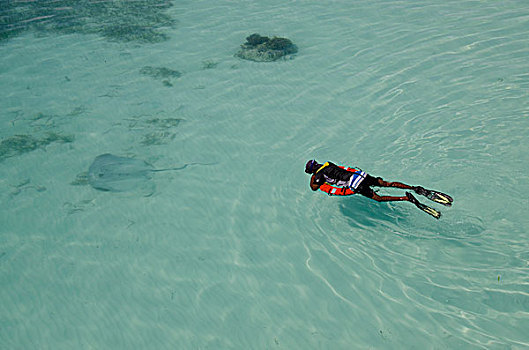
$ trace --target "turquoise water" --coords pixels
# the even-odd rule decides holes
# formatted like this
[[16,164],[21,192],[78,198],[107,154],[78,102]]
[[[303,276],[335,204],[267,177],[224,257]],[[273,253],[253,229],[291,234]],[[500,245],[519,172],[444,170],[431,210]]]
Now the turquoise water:
[[[1,2],[0,81],[0,349],[529,349],[529,245],[527,241],[529,102],[529,8],[525,1],[331,1],[290,1],[77,2],[65,1]],[[337,198],[310,191],[303,165],[311,158],[358,166],[376,176],[441,190],[456,198],[451,209],[429,203],[444,213],[438,222],[407,203],[378,203],[362,197]],[[193,163],[209,164],[153,174],[154,193],[97,191],[80,180],[96,156],[106,153],[146,160],[158,169]],[[253,33],[288,37],[300,50],[293,59],[268,63],[247,62],[233,57],[246,36]],[[401,194],[397,189],[380,193]]]

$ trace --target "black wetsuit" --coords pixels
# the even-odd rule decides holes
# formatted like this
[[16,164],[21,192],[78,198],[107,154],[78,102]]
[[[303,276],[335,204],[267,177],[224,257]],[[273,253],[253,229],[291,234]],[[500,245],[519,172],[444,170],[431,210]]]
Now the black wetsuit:
[[[320,186],[326,182],[337,187],[349,187],[353,173],[341,168],[333,163],[328,162],[328,165],[321,168],[315,174],[314,183]],[[373,186],[379,186],[379,177],[376,178],[366,173],[364,178],[354,190],[355,192],[363,195],[369,198],[373,198],[374,192],[370,187]]]

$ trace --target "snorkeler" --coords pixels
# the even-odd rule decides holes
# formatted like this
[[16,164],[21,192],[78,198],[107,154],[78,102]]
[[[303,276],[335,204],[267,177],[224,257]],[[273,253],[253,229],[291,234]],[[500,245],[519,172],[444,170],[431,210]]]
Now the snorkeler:
[[427,190],[420,186],[412,186],[399,182],[388,182],[379,177],[374,177],[358,169],[341,167],[329,162],[320,164],[314,160],[310,160],[306,163],[305,172],[312,175],[310,181],[310,186],[313,191],[320,189],[330,195],[340,195],[344,196],[358,193],[379,202],[398,201],[408,201],[414,204],[420,209],[439,220],[441,215],[440,212],[421,203],[409,192],[406,192],[406,196],[380,196],[373,191],[372,187],[391,187],[403,189],[412,190],[416,193],[424,196],[433,201],[451,207],[453,200],[451,196],[432,190]]

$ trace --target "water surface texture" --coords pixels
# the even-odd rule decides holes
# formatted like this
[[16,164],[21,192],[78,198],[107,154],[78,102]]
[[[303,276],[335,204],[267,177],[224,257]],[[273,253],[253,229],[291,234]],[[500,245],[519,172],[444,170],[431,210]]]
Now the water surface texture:
[[[0,15],[0,349],[529,349],[529,199],[529,8],[526,1],[260,1],[2,1]],[[378,203],[360,196],[340,198],[310,191],[303,165],[312,158],[361,168],[372,175],[443,191],[456,199],[451,209],[428,203],[444,213],[438,222],[408,203]],[[107,153],[144,160],[157,170],[191,163],[212,164],[163,173],[149,197],[133,192],[105,192],[76,184],[96,156]],[[289,38],[299,50],[291,59],[265,63],[246,61],[235,56],[249,34]]]

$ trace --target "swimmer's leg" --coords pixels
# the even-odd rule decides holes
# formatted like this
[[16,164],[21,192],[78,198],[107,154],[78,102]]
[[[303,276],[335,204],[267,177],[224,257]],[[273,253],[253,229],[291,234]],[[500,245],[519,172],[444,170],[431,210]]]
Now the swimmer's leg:
[[409,201],[409,198],[406,196],[401,197],[391,196],[379,196],[378,194],[374,193],[373,192],[371,199],[375,200],[379,202],[399,201]]
[[414,189],[414,186],[412,186],[399,182],[389,182],[384,180],[380,177],[377,177],[374,186],[383,187],[392,187],[404,189]]

